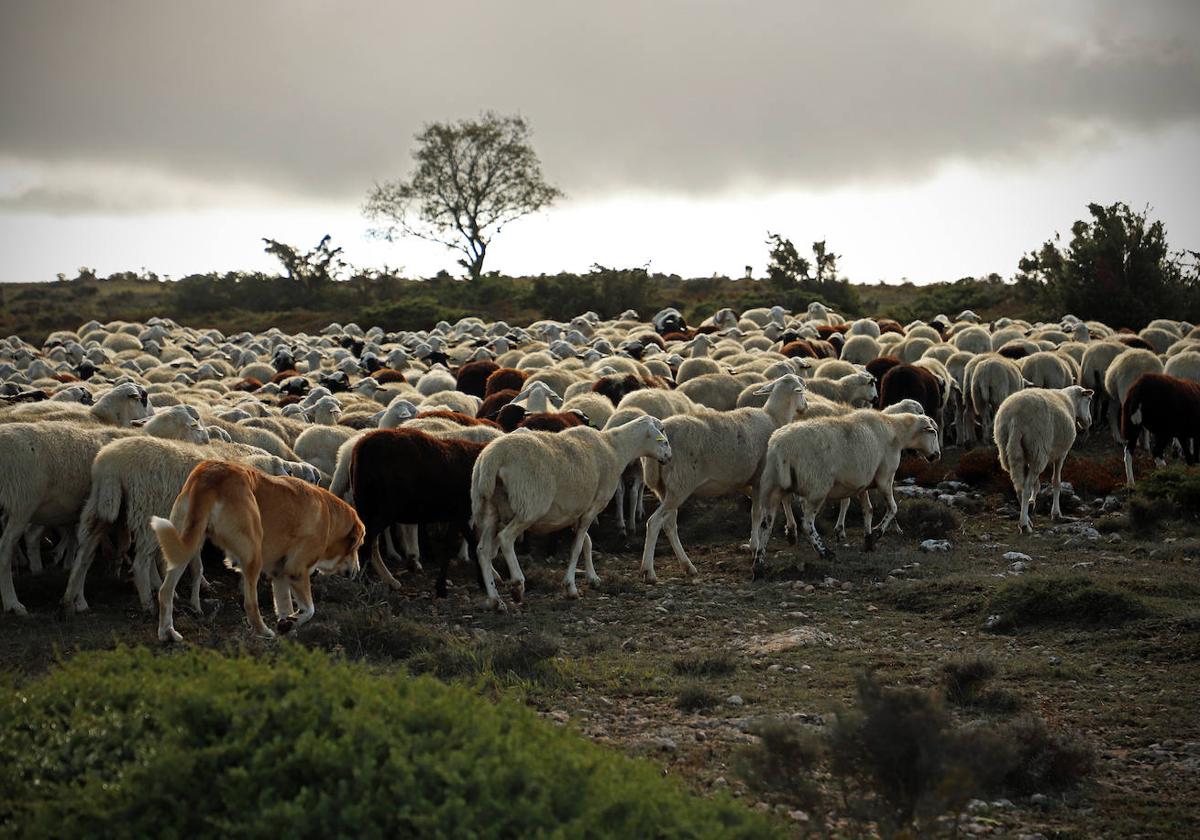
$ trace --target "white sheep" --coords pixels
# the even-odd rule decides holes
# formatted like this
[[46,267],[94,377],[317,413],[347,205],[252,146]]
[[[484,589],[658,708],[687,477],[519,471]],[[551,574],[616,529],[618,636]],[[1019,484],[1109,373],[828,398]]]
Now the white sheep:
[[298,457],[313,466],[326,476],[331,476],[335,469],[338,450],[342,444],[357,433],[353,428],[337,425],[314,425],[302,432],[297,439],[294,448]]
[[971,438],[975,417],[982,423],[983,440],[992,439],[992,427],[994,414],[1006,399],[1024,387],[1024,381],[1019,366],[1008,358],[995,354],[976,356],[965,367],[964,397],[971,409],[970,416],[966,417],[963,424],[964,439]]
[[807,380],[808,389],[813,393],[831,400],[853,406],[872,405],[878,396],[876,380],[869,372],[857,371],[836,379],[820,379],[814,378]]
[[1061,517],[1060,496],[1062,466],[1076,438],[1076,430],[1085,430],[1091,425],[1090,398],[1093,392],[1077,384],[1063,389],[1029,389],[1013,394],[1000,406],[995,423],[995,438],[1001,465],[1010,476],[1020,504],[1019,530],[1024,533],[1032,533],[1030,513],[1039,489],[1040,476],[1047,466],[1053,465],[1053,498],[1051,516],[1056,519]]
[[90,406],[72,402],[49,401],[17,405],[0,411],[0,422],[69,421],[107,425],[119,427],[128,427],[135,421],[151,416],[153,412],[146,389],[132,382],[125,382],[115,387],[101,396]]
[[873,336],[861,334],[855,334],[846,339],[840,354],[841,359],[854,364],[864,365],[882,354],[881,348],[877,339]]
[[[0,425],[0,451],[5,453],[4,467],[0,472],[0,512],[4,518],[4,529],[0,537],[0,600],[5,611],[26,612],[16,596],[11,574],[13,549],[28,525],[65,527],[74,525],[89,493],[91,464],[96,454],[108,443],[121,437],[132,437],[143,443],[149,439],[138,430],[95,425],[45,421],[36,423],[16,423]],[[207,440],[207,435],[190,407],[180,406],[160,413],[143,424],[142,428],[148,435],[200,441]]]
[[690,357],[685,359],[680,365],[676,373],[675,381],[680,384],[699,376],[724,372],[723,366],[716,360],[708,357],[709,350],[713,347],[713,343],[708,335],[701,333],[680,348],[690,351]]
[[1018,362],[1023,378],[1034,387],[1058,390],[1075,383],[1078,373],[1068,361],[1054,351],[1039,351],[1023,358]]
[[1164,367],[1163,372],[1167,375],[1200,383],[1200,352],[1187,350],[1170,357]]
[[[864,540],[868,550],[886,531],[898,509],[893,492],[894,476],[904,449],[915,449],[934,461],[940,454],[936,422],[922,414],[888,414],[865,408],[840,417],[826,417],[789,424],[776,431],[769,440],[751,511],[751,544],[755,557],[755,577],[761,576],[767,546],[776,511],[782,502],[786,514],[790,509],[790,497],[800,498],[803,508],[803,528],[812,546],[823,559],[831,559],[835,553],[823,543],[814,521],[828,498],[846,499],[857,496],[862,504],[864,517]],[[876,532],[872,527],[872,510],[867,493],[870,488],[878,488],[887,498],[888,509]]]
[[690,576],[698,573],[681,544],[677,528],[678,508],[692,496],[710,497],[749,491],[757,481],[768,440],[774,430],[796,418],[807,406],[804,381],[792,373],[759,387],[769,397],[764,408],[746,407],[727,412],[697,410],[690,414],[673,416],[664,421],[664,428],[676,454],[669,464],[660,465],[648,459],[644,463],[644,482],[660,499],[660,506],[647,520],[641,570],[646,581],[655,582],[654,553],[659,533],[664,527],[676,557]]
[[1114,440],[1125,444],[1119,428],[1119,415],[1126,396],[1129,390],[1142,375],[1148,373],[1163,373],[1163,363],[1153,351],[1137,348],[1129,348],[1116,357],[1105,371],[1104,382],[1104,390],[1110,402],[1109,421]]
[[569,527],[575,529],[564,584],[568,597],[578,597],[574,571],[582,552],[587,580],[594,585],[599,580],[592,565],[591,542],[586,530],[611,499],[622,473],[629,463],[643,456],[668,463],[672,451],[659,420],[646,416],[602,432],[582,425],[559,433],[518,432],[496,440],[483,450],[473,470],[471,486],[472,520],[479,538],[478,557],[490,605],[501,608],[491,565],[499,548],[507,561],[515,599],[520,601],[524,592],[524,577],[515,554],[515,541],[523,532],[546,533]]

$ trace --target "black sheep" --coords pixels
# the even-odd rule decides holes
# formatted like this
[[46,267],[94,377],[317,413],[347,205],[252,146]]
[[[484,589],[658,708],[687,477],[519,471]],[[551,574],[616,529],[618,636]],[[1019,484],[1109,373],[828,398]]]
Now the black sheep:
[[1183,450],[1186,464],[1195,465],[1200,457],[1200,384],[1164,374],[1148,373],[1141,376],[1131,387],[1121,408],[1121,433],[1125,440],[1127,477],[1132,484],[1132,456],[1143,429],[1150,433],[1152,455],[1157,460],[1162,460],[1166,448],[1172,440],[1178,440]]

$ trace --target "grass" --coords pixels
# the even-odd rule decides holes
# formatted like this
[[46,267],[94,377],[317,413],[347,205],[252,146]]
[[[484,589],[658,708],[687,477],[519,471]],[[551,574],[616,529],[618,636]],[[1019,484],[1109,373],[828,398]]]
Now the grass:
[[1113,587],[1079,576],[1026,577],[1004,585],[988,598],[986,613],[1001,617],[992,628],[1000,631],[1031,628],[1041,625],[1066,625],[1082,627],[1114,627],[1150,614],[1149,610],[1139,599]]
[[708,711],[720,705],[720,697],[715,693],[702,685],[690,684],[685,686],[679,691],[675,703],[676,707],[682,711],[691,713]]
[[947,505],[928,499],[911,499],[900,504],[897,514],[897,520],[907,535],[924,539],[941,539],[959,530],[962,524],[962,517]]
[[676,658],[672,663],[672,670],[678,675],[696,677],[713,677],[728,676],[736,670],[737,664],[733,655],[727,652],[716,652],[714,653],[692,654]]

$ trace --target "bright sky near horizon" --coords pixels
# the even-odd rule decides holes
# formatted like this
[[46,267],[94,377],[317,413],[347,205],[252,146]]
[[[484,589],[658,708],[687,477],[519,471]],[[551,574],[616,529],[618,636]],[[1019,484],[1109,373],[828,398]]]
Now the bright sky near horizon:
[[520,274],[647,264],[654,270],[690,276],[763,272],[768,229],[805,245],[826,237],[852,281],[927,282],[1015,269],[1019,256],[1085,215],[1088,201],[1151,205],[1174,247],[1200,248],[1200,50],[1200,4],[1184,2],[817,3],[768,0],[758,3],[619,0],[602,6],[535,0],[515,6],[471,0],[448,10],[406,3],[269,0],[188,4],[145,0],[0,2],[0,282],[47,280],[85,264],[103,273],[143,267],[176,277],[193,272],[277,267],[261,248],[264,235],[308,247],[328,232],[356,266],[401,266],[413,277],[455,268],[455,254],[428,243],[370,241],[358,207],[371,183],[407,173],[412,135],[427,121],[472,116],[487,108],[528,117],[545,174],[568,199],[501,232],[485,267]]

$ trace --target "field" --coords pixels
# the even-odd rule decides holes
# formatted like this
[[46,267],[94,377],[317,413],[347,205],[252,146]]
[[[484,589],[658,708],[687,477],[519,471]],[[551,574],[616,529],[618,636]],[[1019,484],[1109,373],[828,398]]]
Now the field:
[[[1031,712],[1094,750],[1095,765],[1078,786],[970,804],[958,826],[971,834],[1075,836],[1179,836],[1200,808],[1200,731],[1194,687],[1200,679],[1199,534],[1193,512],[1146,532],[1135,531],[1122,511],[1100,512],[1095,489],[1078,491],[1084,507],[1073,522],[1051,524],[1044,514],[1035,518],[1036,535],[1018,537],[1011,491],[996,474],[980,477],[957,500],[959,526],[929,512],[931,503],[902,502],[906,536],[888,535],[873,554],[862,552],[852,508],[849,539],[833,562],[818,562],[808,546],[790,547],[777,530],[769,554],[769,580],[751,583],[744,547],[748,506],[731,500],[686,504],[680,517],[682,537],[701,573],[695,581],[684,580],[663,539],[658,556],[659,586],[644,585],[637,574],[640,538],[629,545],[613,537],[608,513],[595,530],[601,583],[572,602],[559,593],[563,563],[543,556],[554,547],[534,544],[525,608],[508,616],[487,612],[469,571],[456,568],[449,599],[433,600],[431,573],[405,573],[402,593],[333,577],[317,581],[317,618],[288,643],[257,642],[246,633],[234,576],[213,564],[203,618],[178,609],[177,626],[191,645],[244,647],[259,654],[290,643],[328,649],[386,672],[420,671],[513,695],[552,721],[632,756],[641,756],[705,795],[726,791],[761,810],[771,810],[789,833],[851,835],[870,829],[842,801],[829,775],[817,773],[818,799],[800,803],[796,794],[755,792],[746,785],[745,754],[763,720],[780,716],[818,732],[857,701],[856,680],[867,669],[881,682],[945,693],[943,667],[982,659],[996,669],[984,692],[949,704],[958,723],[1000,722]],[[83,650],[138,644],[158,648],[153,619],[139,610],[131,586],[108,573],[93,575],[89,614],[67,616],[56,608],[65,580],[57,574],[17,580],[31,618],[0,618],[0,660],[22,681]],[[1112,442],[1100,434],[1067,461],[1093,488],[1120,479]],[[917,530],[947,528],[948,552],[921,552]],[[956,474],[957,449],[936,465],[919,467],[923,484]],[[1005,560],[1008,550],[1026,553],[1028,561]]]

